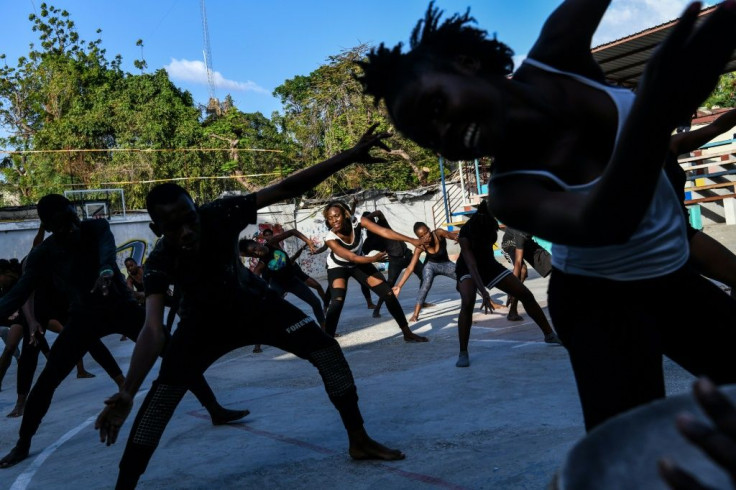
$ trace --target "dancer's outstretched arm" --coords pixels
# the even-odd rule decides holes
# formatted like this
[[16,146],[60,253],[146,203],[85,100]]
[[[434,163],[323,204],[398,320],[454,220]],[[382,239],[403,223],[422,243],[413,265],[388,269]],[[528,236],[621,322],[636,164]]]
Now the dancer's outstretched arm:
[[394,295],[398,297],[401,289],[407,281],[413,272],[419,260],[420,255],[423,251],[421,247],[416,247],[413,254],[411,261],[405,270],[401,278],[397,284],[393,288]]
[[[490,203],[493,214],[515,228],[527,230],[536,235],[556,243],[586,246],[597,246],[625,242],[637,228],[651,200],[669,145],[670,135],[677,124],[688,117],[711,92],[736,45],[736,0],[727,0],[707,17],[698,28],[694,28],[699,12],[699,4],[691,5],[647,66],[636,100],[613,155],[596,187],[589,194],[561,192],[557,185],[547,180],[524,177],[512,177],[491,181]],[[637,179],[631,179],[632,172],[636,172]]]
[[389,151],[383,140],[389,137],[389,133],[374,133],[378,125],[377,123],[369,128],[354,147],[322,162],[292,174],[282,181],[256,192],[256,204],[259,209],[281,201],[296,197],[313,188],[338,171],[353,163],[372,163],[385,162],[385,160],[372,156],[369,151],[375,147]]
[[146,316],[144,325],[137,339],[126,378],[120,392],[105,400],[106,406],[95,421],[95,429],[100,431],[100,441],[110,445],[116,442],[120,428],[132,409],[134,397],[163,349],[166,338],[163,323],[165,299],[164,294],[151,294],[146,297]]
[[406,242],[411,244],[415,247],[421,246],[421,241],[416,238],[412,238],[394,231],[390,228],[386,228],[377,224],[367,217],[362,217],[360,220],[360,225],[364,228],[382,237],[387,239]]
[[566,0],[550,15],[545,23],[537,40],[527,56],[531,58],[563,70],[581,74],[589,78],[602,81],[604,77],[602,71],[593,58],[590,50],[593,35],[597,29],[602,17],[610,5],[610,0]]
[[710,124],[696,130],[676,134],[671,137],[670,142],[670,150],[673,154],[678,155],[691,152],[699,148],[717,136],[727,131],[736,125],[736,109],[733,109],[720,116]]
[[310,248],[310,252],[314,253],[316,250],[315,244],[311,240],[296,229],[291,229],[277,235],[272,236],[267,242],[269,245],[279,243],[284,240],[293,236],[295,236],[301,240]]

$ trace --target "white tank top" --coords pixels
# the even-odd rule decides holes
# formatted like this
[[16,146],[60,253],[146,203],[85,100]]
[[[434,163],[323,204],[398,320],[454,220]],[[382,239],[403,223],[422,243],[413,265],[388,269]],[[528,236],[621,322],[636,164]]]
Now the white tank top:
[[[340,237],[330,230],[325,237],[323,241],[335,240],[338,245],[358,255],[362,255],[363,236],[359,227],[361,222],[354,216],[351,219],[351,225],[353,228],[353,243],[345,243]],[[330,251],[326,260],[328,269],[344,267],[355,267],[356,264],[341,258],[331,250]]]
[[[553,244],[551,249],[553,266],[566,273],[626,281],[645,279],[666,275],[682,267],[690,257],[684,219],[679,199],[662,170],[657,183],[652,200],[639,226],[626,243],[596,247],[583,247]],[[636,95],[627,89],[608,86],[573,73],[565,72],[528,58],[524,62],[546,71],[566,75],[588,86],[601,90],[610,96],[617,109],[618,117],[617,142]],[[491,180],[514,175],[535,175],[552,180],[566,192],[588,193],[597,183],[599,178],[583,185],[569,185],[550,172],[542,170],[516,170],[492,175]],[[621,199],[625,199],[624,190]]]

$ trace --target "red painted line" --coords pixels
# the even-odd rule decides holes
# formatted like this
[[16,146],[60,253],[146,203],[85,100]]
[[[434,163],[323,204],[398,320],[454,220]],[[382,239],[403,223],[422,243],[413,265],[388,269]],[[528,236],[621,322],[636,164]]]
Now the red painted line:
[[[428,475],[402,470],[377,461],[366,461],[365,463],[407,479],[416,481],[443,488],[454,490],[469,490],[464,487],[443,480],[439,478]],[[340,453],[334,450],[271,432],[253,428],[245,424],[229,424],[229,428],[241,430],[275,440],[314,451],[321,454],[332,455]],[[199,410],[187,412],[188,415],[205,420],[210,420],[210,416]]]

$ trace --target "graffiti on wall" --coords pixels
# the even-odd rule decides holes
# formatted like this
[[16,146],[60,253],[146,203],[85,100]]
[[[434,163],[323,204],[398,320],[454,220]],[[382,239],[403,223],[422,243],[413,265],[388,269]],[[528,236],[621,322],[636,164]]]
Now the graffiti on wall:
[[132,239],[118,246],[116,250],[116,259],[118,266],[121,270],[125,271],[124,261],[131,256],[139,264],[143,264],[148,246],[147,240],[139,239]]

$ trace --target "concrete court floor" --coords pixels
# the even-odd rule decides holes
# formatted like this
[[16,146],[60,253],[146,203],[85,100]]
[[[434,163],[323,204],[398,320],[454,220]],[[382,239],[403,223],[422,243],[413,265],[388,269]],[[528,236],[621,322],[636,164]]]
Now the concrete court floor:
[[[422,318],[412,329],[431,338],[427,344],[405,344],[385,308],[380,319],[371,318],[356,283],[351,281],[340,324],[340,341],[355,377],[366,427],[372,437],[407,454],[406,460],[386,463],[352,461],[347,454],[347,440],[337,413],[330,404],[316,370],[306,362],[265,345],[263,354],[253,354],[249,347],[230,352],[207,371],[206,376],[224,406],[250,409],[251,414],[240,423],[221,427],[211,427],[208,416],[191,394],[187,394],[164,434],[162,441],[138,488],[212,489],[217,488],[313,489],[544,489],[564,460],[567,450],[585,434],[574,382],[564,348],[544,344],[539,330],[522,310],[524,322],[508,322],[500,312],[484,316],[476,310],[470,344],[471,368],[456,369],[458,296],[450,279],[437,277],[428,299],[438,306],[424,310]],[[57,391],[50,410],[34,440],[30,458],[11,469],[0,470],[0,489],[85,489],[112,488],[132,417],[127,421],[117,445],[104,447],[91,427],[104,399],[116,390],[105,374],[87,355],[86,366],[97,378],[78,380],[72,374]],[[665,358],[668,394],[687,392],[693,377]],[[0,394],[0,415],[9,412],[14,404],[16,365],[13,361]],[[5,454],[14,444],[20,420],[0,418],[0,453]],[[111,335],[104,339],[125,372],[134,345]],[[732,249],[736,249],[736,228],[717,224],[705,230]],[[413,276],[399,297],[406,313],[411,314],[418,282]],[[546,280],[533,273],[527,283],[542,306],[546,307]],[[502,292],[493,289],[492,296],[497,303],[506,300]],[[154,379],[158,363],[142,388]]]

